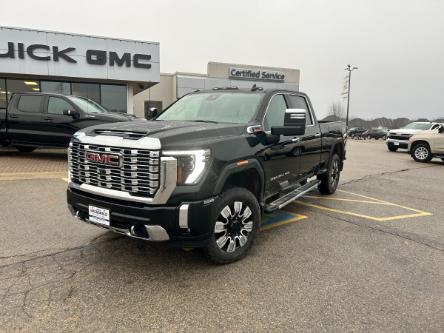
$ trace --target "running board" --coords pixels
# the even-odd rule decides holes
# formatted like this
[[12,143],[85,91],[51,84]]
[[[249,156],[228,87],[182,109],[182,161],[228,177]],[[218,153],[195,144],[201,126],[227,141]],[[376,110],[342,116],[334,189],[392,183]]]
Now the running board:
[[265,212],[270,213],[276,210],[280,209],[308,192],[317,187],[320,182],[320,180],[314,180],[302,186],[301,186],[294,190],[277,199],[264,207]]

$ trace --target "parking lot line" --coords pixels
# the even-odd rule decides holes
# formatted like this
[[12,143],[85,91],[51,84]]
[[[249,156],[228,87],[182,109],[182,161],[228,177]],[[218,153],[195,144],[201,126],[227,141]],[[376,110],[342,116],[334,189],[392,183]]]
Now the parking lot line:
[[268,224],[261,226],[260,231],[267,231],[275,228],[302,220],[307,218],[307,216],[301,214],[297,214],[290,212],[286,211],[282,211],[282,212],[290,214],[294,216],[293,218],[287,219],[281,221]]
[[292,205],[297,204],[318,209],[332,212],[342,214],[358,217],[375,221],[379,222],[383,222],[404,219],[409,218],[429,216],[434,214],[417,209],[390,202],[356,193],[343,190],[338,190],[338,192],[346,193],[352,195],[366,199],[370,200],[362,200],[343,198],[334,198],[315,196],[306,196],[306,198],[310,198],[324,200],[334,200],[348,202],[355,202],[371,204],[376,204],[395,207],[407,210],[415,213],[410,214],[404,214],[392,216],[382,217],[372,216],[351,211],[332,208],[312,203],[304,202],[300,200],[294,202]]

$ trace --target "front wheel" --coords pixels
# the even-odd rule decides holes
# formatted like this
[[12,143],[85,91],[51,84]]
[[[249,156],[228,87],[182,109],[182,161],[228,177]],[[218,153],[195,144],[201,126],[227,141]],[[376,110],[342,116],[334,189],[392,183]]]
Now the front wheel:
[[328,171],[324,174],[318,176],[318,179],[322,182],[318,186],[318,190],[323,194],[331,194],[335,193],[339,183],[340,175],[340,165],[341,163],[339,155],[335,153],[332,156],[329,162]]
[[16,149],[20,152],[25,153],[29,153],[35,150],[36,149],[35,147],[21,146],[15,146]]
[[216,205],[212,223],[212,232],[206,252],[211,261],[218,264],[227,264],[242,259],[247,253],[251,247],[257,231],[260,225],[260,221],[261,217],[259,204],[255,196],[249,191],[243,188],[232,188],[222,193]]
[[416,162],[421,162],[425,163],[430,161],[433,157],[428,144],[424,143],[419,143],[414,145],[411,151],[411,155]]

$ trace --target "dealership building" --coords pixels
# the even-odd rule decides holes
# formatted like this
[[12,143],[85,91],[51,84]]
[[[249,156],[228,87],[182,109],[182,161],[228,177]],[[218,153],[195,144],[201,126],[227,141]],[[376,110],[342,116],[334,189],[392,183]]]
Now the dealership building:
[[6,27],[0,27],[0,108],[5,108],[12,94],[18,92],[50,92],[83,96],[92,99],[111,111],[131,113],[143,118],[151,106],[161,110],[189,92],[217,87],[229,87],[250,88],[255,84],[261,87],[299,90],[300,73],[298,69],[209,62],[205,74],[188,73],[160,74],[160,60],[159,43],[38,30]]
[[13,93],[18,92],[51,92],[84,96],[98,102],[111,111],[134,113],[133,95],[160,82],[159,43],[90,36],[76,34],[6,27],[0,27],[0,108],[4,108]]

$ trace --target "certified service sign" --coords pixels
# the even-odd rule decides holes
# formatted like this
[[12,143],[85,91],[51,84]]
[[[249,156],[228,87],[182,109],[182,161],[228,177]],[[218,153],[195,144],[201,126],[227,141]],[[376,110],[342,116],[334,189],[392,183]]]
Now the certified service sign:
[[282,72],[270,69],[252,69],[233,67],[229,67],[229,78],[233,79],[254,80],[268,81],[279,82],[285,82],[285,74]]

